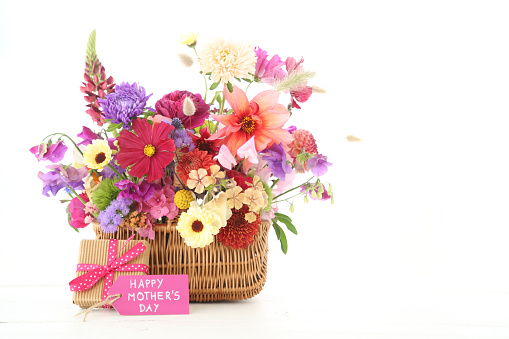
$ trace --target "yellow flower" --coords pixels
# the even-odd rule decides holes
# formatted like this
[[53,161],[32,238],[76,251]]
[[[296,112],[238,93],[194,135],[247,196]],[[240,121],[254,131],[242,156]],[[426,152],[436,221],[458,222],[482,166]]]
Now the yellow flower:
[[216,223],[213,225],[219,228],[223,227],[227,225],[227,221],[232,215],[231,209],[227,206],[226,195],[223,191],[217,195],[210,201],[203,206],[203,208],[216,214]]
[[187,181],[187,186],[191,189],[195,189],[196,194],[197,193],[203,193],[204,189],[208,186],[214,183],[215,183],[215,179],[214,179],[209,176],[207,176],[207,170],[201,168],[197,170],[192,170],[189,175],[189,179]]
[[254,188],[248,188],[246,191],[245,189],[243,203],[249,206],[251,211],[257,211],[264,206],[264,198],[262,193],[263,192],[259,190]]
[[97,170],[102,171],[103,168],[108,165],[112,158],[112,152],[108,144],[108,141],[99,139],[94,139],[91,144],[87,145],[83,154],[83,162],[88,168]]
[[238,209],[242,208],[244,196],[244,193],[242,193],[242,188],[238,186],[236,186],[232,189],[228,189],[226,192],[226,196],[228,200],[227,202],[227,206],[232,209],[233,208]]
[[182,189],[175,193],[174,200],[174,202],[179,209],[186,209],[190,207],[190,203],[194,200],[193,193],[190,191],[183,189]]
[[256,222],[256,214],[254,212],[250,212],[245,214],[245,220],[249,222],[250,223],[254,222],[255,220]]
[[193,33],[192,32],[185,34],[181,35],[180,43],[189,47],[194,47],[192,46],[196,45],[198,33]]
[[257,58],[253,46],[243,43],[226,42],[220,39],[207,45],[200,51],[200,56],[199,61],[201,69],[204,73],[211,73],[210,77],[214,83],[220,81],[223,83],[232,82],[234,78],[249,78],[252,76],[248,73],[254,74]]
[[185,212],[181,214],[176,228],[186,244],[192,248],[205,247],[214,241],[214,237],[219,231],[221,222],[219,216],[215,213],[200,206],[193,200],[189,209]]
[[220,171],[220,166],[216,165],[212,165],[211,167],[210,165],[211,177],[212,177],[216,179],[221,179],[225,178],[225,173],[224,171]]

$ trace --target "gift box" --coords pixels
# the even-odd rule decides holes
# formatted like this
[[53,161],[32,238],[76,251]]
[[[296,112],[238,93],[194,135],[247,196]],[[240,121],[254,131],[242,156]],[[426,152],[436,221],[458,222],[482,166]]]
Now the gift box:
[[108,297],[108,290],[119,276],[124,275],[146,275],[149,271],[150,244],[146,241],[132,240],[113,240],[82,240],[80,246],[76,278],[69,283],[70,287],[73,292],[73,303],[83,308],[87,308],[104,300]]

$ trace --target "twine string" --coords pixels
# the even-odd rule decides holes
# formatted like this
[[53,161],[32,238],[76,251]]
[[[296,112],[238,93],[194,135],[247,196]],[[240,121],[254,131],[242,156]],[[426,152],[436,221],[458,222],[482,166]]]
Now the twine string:
[[104,305],[108,304],[112,304],[119,299],[123,295],[119,294],[114,294],[116,295],[110,295],[104,300],[93,305],[86,309],[81,310],[80,312],[75,315],[75,317],[77,317],[83,314],[84,314],[83,318],[83,322],[85,322],[87,316],[94,308],[98,308],[103,306]]

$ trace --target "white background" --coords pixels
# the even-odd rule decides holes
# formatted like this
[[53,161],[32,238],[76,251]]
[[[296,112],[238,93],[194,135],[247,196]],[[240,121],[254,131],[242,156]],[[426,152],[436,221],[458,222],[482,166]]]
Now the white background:
[[[194,1],[190,2],[114,1],[1,1],[0,10],[1,183],[1,205],[0,286],[65,285],[73,278],[80,239],[94,238],[91,228],[75,234],[68,226],[64,209],[57,199],[41,196],[42,185],[36,174],[43,166],[27,150],[53,131],[76,136],[84,125],[93,128],[80,91],[88,34],[96,28],[98,57],[116,82],[139,82],[152,96],[150,104],[173,90],[187,90],[203,93],[203,79],[196,68],[183,68],[176,55],[193,51],[177,43],[181,34],[191,31],[199,32],[198,47],[218,37],[246,41],[282,57],[305,57],[304,67],[318,73],[311,83],[327,89],[327,94],[315,94],[295,112],[288,123],[313,131],[320,150],[334,165],[323,179],[333,184],[335,203],[296,201],[293,217],[300,235],[288,234],[289,252],[284,256],[271,229],[268,281],[262,294],[281,297],[281,303],[299,297],[303,305],[325,300],[332,314],[354,309],[369,311],[426,299],[430,293],[509,293],[509,222],[508,101],[509,79],[509,6],[503,1],[260,1],[250,4],[238,1]],[[248,97],[269,87],[252,85]],[[351,133],[363,141],[352,144],[345,139]],[[281,96],[280,102],[286,105],[289,97]],[[465,312],[466,305],[450,312]]]

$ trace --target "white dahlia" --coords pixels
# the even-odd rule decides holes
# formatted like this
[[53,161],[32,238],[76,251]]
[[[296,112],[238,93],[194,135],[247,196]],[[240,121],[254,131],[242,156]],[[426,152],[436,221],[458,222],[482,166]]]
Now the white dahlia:
[[199,52],[199,61],[201,69],[204,73],[211,73],[211,79],[215,82],[221,81],[223,83],[231,82],[235,78],[250,78],[249,73],[254,74],[257,58],[253,47],[244,43],[231,42],[227,42],[222,39],[219,39],[214,42],[207,45]]

